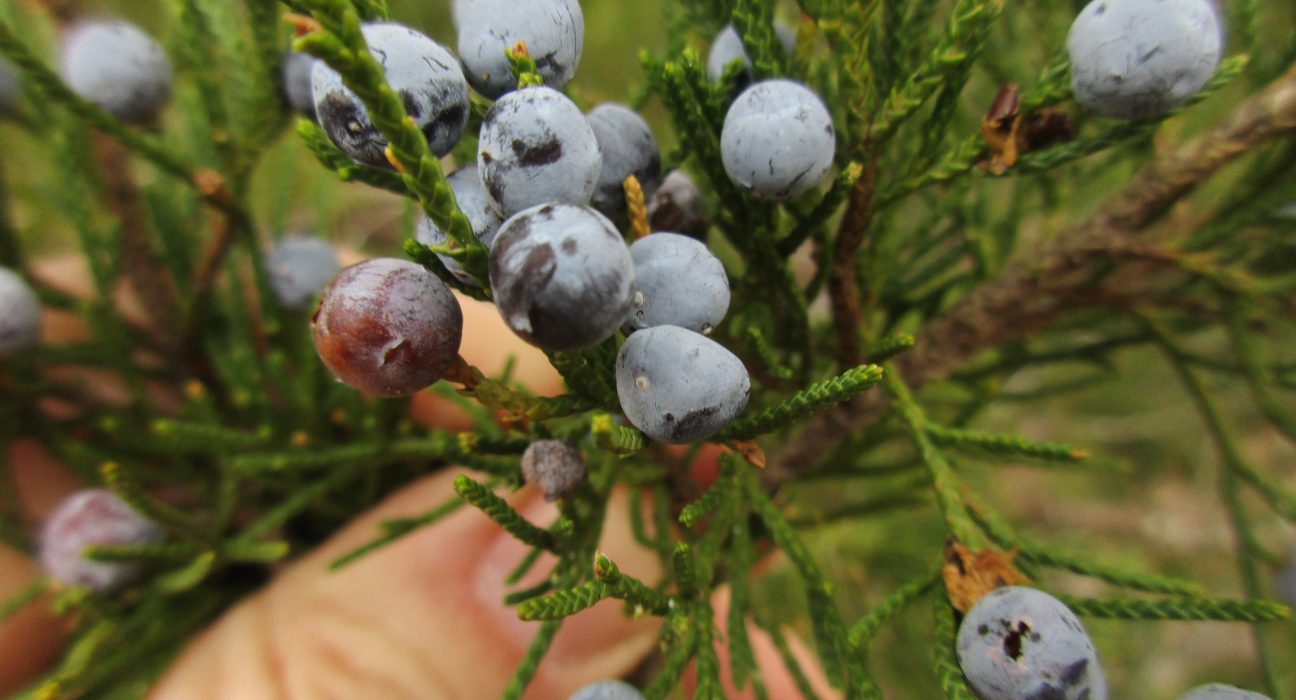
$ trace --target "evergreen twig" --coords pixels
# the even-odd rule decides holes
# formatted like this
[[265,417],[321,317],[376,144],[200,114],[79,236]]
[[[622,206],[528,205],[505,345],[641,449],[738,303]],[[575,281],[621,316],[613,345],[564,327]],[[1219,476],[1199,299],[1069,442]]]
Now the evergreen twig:
[[529,522],[502,498],[494,494],[489,488],[464,475],[455,477],[454,490],[459,496],[491,518],[503,529],[528,546],[556,552],[559,544],[552,533]]
[[882,379],[883,369],[875,365],[864,365],[850,370],[830,379],[811,385],[778,404],[755,415],[741,417],[721,432],[717,439],[750,439],[781,428],[836,404],[848,401],[875,386]]

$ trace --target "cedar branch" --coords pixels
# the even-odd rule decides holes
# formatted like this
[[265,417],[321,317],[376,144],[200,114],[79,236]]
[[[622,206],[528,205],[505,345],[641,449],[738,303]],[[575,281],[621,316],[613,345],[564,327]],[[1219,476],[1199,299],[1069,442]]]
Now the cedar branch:
[[[913,349],[897,359],[898,370],[908,385],[915,388],[944,378],[984,351],[1020,340],[1047,329],[1072,312],[1113,302],[1107,283],[1112,272],[1103,266],[1121,267],[1146,262],[1132,254],[1167,233],[1149,228],[1174,204],[1240,156],[1261,145],[1296,133],[1296,67],[1291,68],[1260,92],[1249,98],[1215,128],[1171,153],[1157,158],[1136,174],[1127,187],[1099,206],[1086,220],[1057,234],[1036,254],[1023,257],[1000,277],[979,287],[922,330]],[[875,392],[820,415],[772,458],[762,476],[766,487],[774,487],[811,468],[818,458],[854,429],[875,421],[889,409],[885,396]],[[1157,276],[1123,275],[1119,296],[1132,299],[1161,282]]]

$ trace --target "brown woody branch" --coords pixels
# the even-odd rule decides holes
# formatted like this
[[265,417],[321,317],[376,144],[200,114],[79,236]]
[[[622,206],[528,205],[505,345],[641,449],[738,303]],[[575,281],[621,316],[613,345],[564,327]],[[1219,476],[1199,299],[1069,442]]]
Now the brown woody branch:
[[837,359],[839,367],[844,370],[857,366],[863,360],[860,345],[860,326],[863,310],[858,284],[857,264],[859,252],[865,240],[872,214],[872,199],[879,158],[873,156],[865,172],[852,188],[847,198],[847,208],[840,223],[827,283],[833,327],[837,338]]
[[106,203],[119,223],[121,232],[121,256],[123,269],[127,280],[140,300],[149,322],[151,335],[160,347],[169,352],[176,352],[180,346],[178,327],[179,294],[174,281],[150,240],[149,225],[140,191],[131,173],[128,150],[105,133],[93,132],[92,139],[95,158],[104,186]]
[[[917,337],[916,345],[895,363],[906,382],[915,387],[944,379],[981,353],[1037,334],[1075,311],[1111,304],[1114,295],[1137,300],[1144,289],[1155,289],[1164,279],[1156,275],[1119,275],[1121,290],[1111,290],[1112,268],[1146,263],[1145,257],[1136,253],[1169,233],[1148,228],[1175,203],[1237,157],[1267,142],[1296,134],[1296,66],[1247,101],[1211,131],[1145,166],[1122,191],[1102,204],[1087,220],[1058,234],[1034,254],[1007,268],[1002,276],[974,290],[943,315],[931,321]],[[812,467],[817,460],[856,428],[874,422],[889,410],[885,396],[875,391],[854,402],[820,415],[772,458],[762,477],[771,488]]]

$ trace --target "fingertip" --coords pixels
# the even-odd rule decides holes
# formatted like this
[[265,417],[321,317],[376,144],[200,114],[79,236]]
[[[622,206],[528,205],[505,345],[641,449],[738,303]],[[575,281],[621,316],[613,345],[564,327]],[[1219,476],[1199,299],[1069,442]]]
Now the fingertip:
[[[176,698],[197,684],[230,690],[265,686],[289,688],[300,697],[354,697],[365,688],[381,688],[383,697],[498,697],[521,663],[540,624],[517,621],[516,610],[503,604],[504,593],[543,579],[554,563],[549,556],[538,562],[530,578],[510,588],[503,580],[528,550],[483,513],[467,506],[335,572],[327,568],[336,558],[380,535],[382,521],[419,516],[454,500],[453,482],[460,470],[443,470],[399,491],[316,550],[287,567],[267,590],[239,606],[188,649],[162,685]],[[653,646],[659,620],[627,620],[621,602],[609,600],[564,620],[551,649],[539,664],[525,698],[564,698],[583,684],[628,673]],[[598,546],[628,572],[654,583],[660,572],[655,555],[637,545],[628,518],[629,495],[625,490],[614,493],[607,510],[607,526]],[[558,513],[533,487],[499,494],[537,526],[549,527]],[[273,656],[276,660],[231,681],[211,665],[249,653],[256,648],[255,657]],[[208,692],[193,697],[222,697]]]

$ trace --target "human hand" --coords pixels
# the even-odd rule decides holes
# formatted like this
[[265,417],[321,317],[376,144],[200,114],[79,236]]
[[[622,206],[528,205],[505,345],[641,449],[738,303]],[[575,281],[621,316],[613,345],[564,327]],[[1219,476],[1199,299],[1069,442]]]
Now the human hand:
[[[152,691],[154,699],[374,697],[479,698],[498,697],[512,677],[539,625],[518,620],[513,609],[502,604],[505,577],[526,552],[525,547],[476,510],[464,509],[429,527],[423,528],[335,573],[328,570],[330,561],[375,537],[382,521],[418,514],[451,497],[455,470],[440,471],[407,486],[349,524],[327,542],[284,567],[264,589],[231,609],[186,648]],[[540,665],[525,697],[562,699],[589,682],[627,675],[654,649],[658,619],[629,620],[618,601],[606,601],[565,621],[550,652]],[[560,381],[543,356],[508,331],[491,305],[462,299],[467,329],[462,353],[468,361],[489,372],[499,368],[508,355],[516,356],[515,376],[541,393],[557,393]],[[38,601],[0,625],[0,693],[13,691],[39,674],[57,655],[65,625],[48,614],[48,600]],[[33,526],[79,484],[33,441],[19,441],[8,457]],[[656,555],[635,543],[628,519],[629,491],[614,493],[600,547],[629,574],[652,582],[661,574]],[[755,629],[750,631],[771,698],[797,697],[795,687],[769,638]],[[38,576],[35,566],[11,550],[0,550],[0,600]],[[415,418],[424,424],[457,427],[463,418],[425,392],[411,405]],[[507,497],[532,522],[551,523],[557,512],[534,488],[526,487]],[[73,318],[47,317],[44,342],[60,342],[80,332]],[[826,685],[803,646],[795,645],[824,697]],[[723,631],[728,597],[721,592],[715,600],[718,626]],[[543,561],[533,571],[543,576]]]

